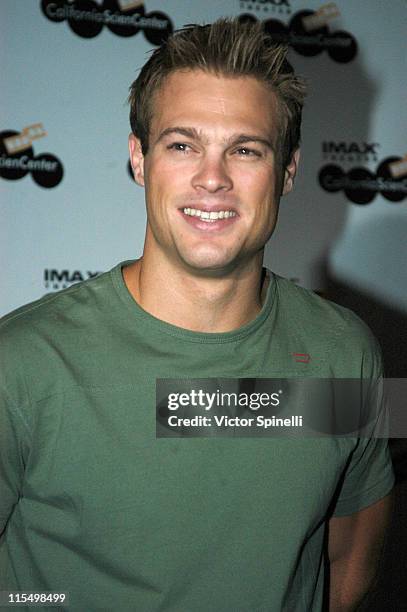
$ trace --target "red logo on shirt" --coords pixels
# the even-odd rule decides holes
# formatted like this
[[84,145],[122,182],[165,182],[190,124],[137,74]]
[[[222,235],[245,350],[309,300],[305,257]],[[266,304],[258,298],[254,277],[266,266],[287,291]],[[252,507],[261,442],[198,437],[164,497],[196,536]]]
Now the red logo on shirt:
[[311,358],[311,357],[309,354],[305,353],[292,353],[292,354],[294,357],[296,362],[309,364],[308,363],[310,362]]

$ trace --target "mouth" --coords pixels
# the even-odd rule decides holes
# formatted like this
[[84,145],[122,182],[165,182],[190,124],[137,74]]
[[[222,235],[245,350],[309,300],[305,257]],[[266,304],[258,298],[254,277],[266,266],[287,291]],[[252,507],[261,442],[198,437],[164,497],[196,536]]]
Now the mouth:
[[188,225],[196,230],[206,232],[206,233],[221,232],[228,229],[236,222],[239,217],[238,213],[234,210],[221,205],[217,205],[209,207],[202,205],[202,207],[184,207],[179,209],[180,212],[183,218]]
[[207,223],[212,223],[220,220],[232,218],[237,216],[236,212],[228,209],[215,211],[216,210],[207,211],[196,208],[183,208],[182,211],[187,216],[196,218]]

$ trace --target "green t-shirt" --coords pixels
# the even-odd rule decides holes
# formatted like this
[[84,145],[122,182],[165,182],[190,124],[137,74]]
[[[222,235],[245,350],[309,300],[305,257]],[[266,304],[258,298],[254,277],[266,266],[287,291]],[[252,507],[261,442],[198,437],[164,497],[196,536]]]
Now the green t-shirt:
[[394,481],[385,440],[345,438],[156,438],[155,392],[157,378],[321,377],[376,378],[381,374],[380,350],[369,330],[354,314],[273,274],[263,308],[255,319],[231,333],[198,333],[164,323],[141,309],[127,290],[122,275],[123,263],[107,273],[23,307],[5,317],[1,323],[0,496],[0,590],[69,593],[68,610],[75,612],[99,610],[189,612],[308,612],[321,610],[323,579],[323,538],[328,510],[335,498],[334,514],[347,515],[373,503],[388,493]]

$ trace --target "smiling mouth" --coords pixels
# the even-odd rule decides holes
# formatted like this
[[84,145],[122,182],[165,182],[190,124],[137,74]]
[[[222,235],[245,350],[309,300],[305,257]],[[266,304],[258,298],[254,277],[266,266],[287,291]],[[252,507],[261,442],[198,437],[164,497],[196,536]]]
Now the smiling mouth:
[[226,219],[237,216],[236,212],[231,210],[207,211],[202,210],[193,208],[184,208],[183,213],[188,216],[196,217],[205,222],[211,223],[217,221],[221,219]]

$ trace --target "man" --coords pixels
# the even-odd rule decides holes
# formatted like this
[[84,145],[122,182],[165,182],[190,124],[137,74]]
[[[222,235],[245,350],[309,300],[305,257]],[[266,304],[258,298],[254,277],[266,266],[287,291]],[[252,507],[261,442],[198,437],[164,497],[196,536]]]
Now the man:
[[[143,257],[119,265],[108,273],[17,310],[5,318],[2,325],[4,404],[2,408],[1,589],[69,594],[69,611],[117,610],[193,612],[316,611],[323,608],[324,564],[329,561],[329,610],[353,610],[368,589],[383,540],[393,479],[386,446],[382,440],[346,438],[156,437],[155,398],[157,379],[362,378],[376,381],[381,375],[380,352],[368,329],[351,313],[261,268],[264,246],[275,227],[280,196],[291,191],[297,168],[300,124],[305,85],[293,74],[283,46],[273,46],[260,26],[221,20],[209,26],[192,26],[180,31],[154,52],[131,88],[130,154],[135,180],[145,187],[148,218]],[[306,364],[294,358],[298,353],[311,355]]]

